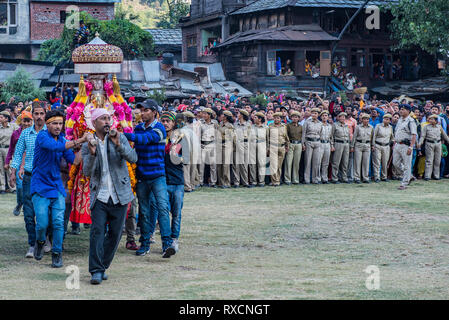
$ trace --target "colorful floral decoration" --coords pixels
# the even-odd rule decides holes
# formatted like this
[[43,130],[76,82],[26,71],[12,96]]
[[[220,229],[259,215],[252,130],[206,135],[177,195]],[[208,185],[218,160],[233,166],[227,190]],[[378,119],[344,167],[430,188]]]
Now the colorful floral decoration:
[[110,81],[105,82],[104,87],[110,103],[113,105],[114,110],[114,114],[117,118],[119,122],[121,128],[123,132],[132,133],[132,111],[123,98],[120,92],[119,84],[116,77],[114,74],[112,82]]

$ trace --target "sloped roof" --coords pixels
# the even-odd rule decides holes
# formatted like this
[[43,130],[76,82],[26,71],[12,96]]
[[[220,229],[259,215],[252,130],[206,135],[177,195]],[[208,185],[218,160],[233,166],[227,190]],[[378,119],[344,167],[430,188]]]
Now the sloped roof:
[[[247,13],[267,10],[271,10],[290,6],[293,7],[315,7],[338,8],[359,8],[364,2],[364,0],[256,0],[250,4],[245,7],[238,10],[232,13],[232,15],[244,14]],[[386,4],[398,2],[400,0],[373,0],[368,3],[368,6],[371,5],[381,6]]]
[[217,48],[227,46],[233,44],[257,40],[262,41],[269,41],[273,40],[278,41],[335,41],[337,38],[327,33],[320,26],[313,24],[308,25],[293,25],[276,28],[251,30],[237,33],[218,45]]
[[152,35],[154,42],[155,45],[177,45],[181,46],[182,44],[182,34],[181,29],[144,29]]

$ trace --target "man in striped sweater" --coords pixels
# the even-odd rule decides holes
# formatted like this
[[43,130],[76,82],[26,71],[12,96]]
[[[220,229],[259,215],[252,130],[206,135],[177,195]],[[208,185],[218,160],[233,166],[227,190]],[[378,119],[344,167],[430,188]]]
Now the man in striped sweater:
[[136,105],[142,108],[142,117],[143,123],[136,126],[134,133],[123,133],[128,140],[134,142],[135,148],[138,156],[137,167],[137,196],[139,204],[139,223],[141,231],[141,236],[139,240],[141,244],[140,248],[136,251],[136,255],[143,256],[150,252],[150,237],[153,230],[151,230],[151,221],[155,221],[154,215],[157,215],[157,219],[159,223],[161,235],[163,254],[163,258],[168,258],[176,253],[175,249],[172,243],[169,210],[169,203],[165,172],[165,154],[166,132],[164,127],[157,119],[157,114],[162,110],[155,100],[148,99],[143,102]]

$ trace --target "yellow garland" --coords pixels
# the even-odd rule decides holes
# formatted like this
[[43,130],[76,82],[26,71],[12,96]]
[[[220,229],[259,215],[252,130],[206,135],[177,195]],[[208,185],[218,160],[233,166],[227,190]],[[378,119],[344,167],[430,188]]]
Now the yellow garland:
[[127,163],[128,173],[129,173],[131,185],[133,191],[135,194],[137,180],[136,179],[135,171],[136,167],[136,164],[130,164],[128,161]]
[[67,184],[69,193],[71,194],[74,186],[74,182],[77,174],[78,172],[78,167],[80,167],[76,165],[72,165],[69,172],[69,180]]

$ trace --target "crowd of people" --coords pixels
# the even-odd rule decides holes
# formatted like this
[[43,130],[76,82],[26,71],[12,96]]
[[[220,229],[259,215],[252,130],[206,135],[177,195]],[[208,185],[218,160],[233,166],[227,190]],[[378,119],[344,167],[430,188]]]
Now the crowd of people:
[[[70,215],[70,196],[67,192],[69,165],[83,163],[83,173],[90,178],[90,203],[92,223],[90,234],[89,271],[92,276],[91,283],[97,284],[108,278],[105,272],[110,265],[124,230],[127,235],[126,248],[141,256],[149,254],[158,222],[164,258],[169,258],[178,251],[184,193],[204,188],[258,187],[303,184],[378,183],[382,181],[400,180],[398,189],[405,190],[414,179],[435,180],[449,177],[448,143],[449,105],[431,101],[423,102],[409,99],[385,101],[367,94],[350,96],[345,102],[339,94],[326,98],[311,93],[307,99],[290,98],[274,92],[257,92],[258,98],[242,97],[237,88],[232,95],[199,95],[160,104],[150,99],[136,103],[134,97],[127,99],[133,110],[133,133],[120,133],[111,127],[111,115],[104,109],[93,109],[91,119],[96,131],[72,141],[64,139],[65,105],[54,107],[43,101],[26,102],[12,101],[0,104],[0,151],[2,162],[0,169],[0,193],[17,192],[17,204],[13,213],[18,216],[23,211],[29,246],[26,256],[41,260],[45,252],[52,251],[52,267],[61,267],[63,246]],[[126,162],[136,164],[137,185],[134,195]],[[80,230],[77,221],[72,221],[72,234],[79,234]],[[139,229],[140,247],[134,241]]]

